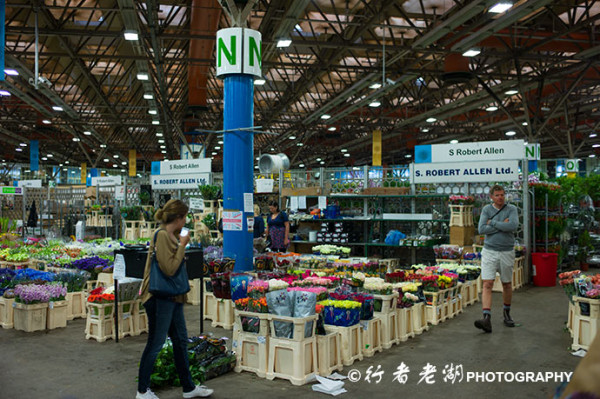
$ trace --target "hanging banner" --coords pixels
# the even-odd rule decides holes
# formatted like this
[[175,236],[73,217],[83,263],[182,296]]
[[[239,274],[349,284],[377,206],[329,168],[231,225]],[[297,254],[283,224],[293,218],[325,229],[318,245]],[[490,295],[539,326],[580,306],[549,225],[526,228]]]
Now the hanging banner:
[[5,41],[5,0],[0,0],[0,82],[5,80],[4,68],[5,70],[5,46],[6,48]]
[[258,77],[262,77],[261,66],[262,68],[262,37],[260,32],[250,29],[236,27],[234,28],[228,28],[217,31],[216,40],[216,53],[217,63],[216,74],[218,77],[229,74],[250,74]]
[[512,160],[510,161],[498,161],[454,163],[439,163],[413,164],[412,180],[411,184],[436,183],[478,182],[515,181],[519,179],[518,160]]
[[136,165],[137,161],[137,156],[136,151],[135,149],[131,149],[130,151],[129,149],[129,176],[131,177],[135,177],[137,173]]
[[109,176],[105,177],[92,177],[91,180],[92,186],[119,186],[123,183],[122,182],[121,176]]
[[579,159],[569,159],[565,160],[565,171],[569,173],[570,172],[578,172],[579,170]]
[[30,170],[33,171],[38,171],[39,169],[39,141],[37,140],[30,140],[29,147],[30,145]]
[[372,153],[373,151],[372,160],[372,166],[381,166],[382,150],[382,135],[381,130],[378,129],[373,131],[372,146]]
[[81,184],[86,184],[87,182],[87,165],[86,163],[82,163],[81,166]]
[[17,186],[20,187],[37,188],[41,188],[42,186],[42,180],[37,179],[35,180],[21,180],[17,182]]
[[188,175],[198,173],[211,173],[211,159],[202,158],[204,159],[198,159],[180,160],[172,161],[152,162],[151,169],[151,175],[166,175],[183,174]]
[[541,160],[541,145],[538,143],[530,143],[525,146],[525,155],[527,160],[533,161],[537,160]]
[[465,143],[430,145],[419,145],[415,146],[415,163],[459,162],[480,161],[505,160],[520,160],[525,158],[525,146],[523,140],[512,140],[508,141],[496,141]]

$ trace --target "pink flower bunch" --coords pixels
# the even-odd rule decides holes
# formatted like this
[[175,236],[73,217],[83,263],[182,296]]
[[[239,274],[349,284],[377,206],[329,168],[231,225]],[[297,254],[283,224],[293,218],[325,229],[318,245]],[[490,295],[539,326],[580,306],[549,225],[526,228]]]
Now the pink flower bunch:
[[49,302],[51,296],[51,292],[46,285],[30,284],[28,285],[17,285],[14,290],[16,302],[20,302],[26,304],[43,303]]
[[596,288],[595,288],[588,290],[585,295],[587,296],[586,297],[594,299],[600,298],[600,290]]
[[326,287],[289,287],[288,286],[287,291],[302,291],[315,293],[318,297],[321,294],[328,292]]

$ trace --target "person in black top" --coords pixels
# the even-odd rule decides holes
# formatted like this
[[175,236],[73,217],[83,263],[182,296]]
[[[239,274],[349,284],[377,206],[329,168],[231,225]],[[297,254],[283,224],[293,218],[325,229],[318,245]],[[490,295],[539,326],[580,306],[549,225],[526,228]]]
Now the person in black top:
[[278,202],[272,201],[269,205],[270,214],[267,219],[266,236],[271,238],[271,250],[278,252],[285,252],[290,243],[289,236],[290,225],[288,217],[286,213],[282,211],[280,211]]
[[260,208],[258,204],[254,204],[254,212],[255,218],[254,216],[253,238],[258,238],[262,237],[265,232],[265,225],[264,220],[260,213]]

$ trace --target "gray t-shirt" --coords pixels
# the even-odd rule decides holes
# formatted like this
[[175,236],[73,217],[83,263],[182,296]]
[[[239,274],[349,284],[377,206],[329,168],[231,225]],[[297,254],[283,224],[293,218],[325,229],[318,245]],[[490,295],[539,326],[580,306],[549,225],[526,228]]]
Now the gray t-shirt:
[[[519,224],[517,209],[514,205],[508,204],[494,217],[498,210],[492,204],[488,204],[483,208],[479,222],[478,230],[480,234],[485,234],[484,247],[491,250],[500,251],[510,251],[514,249],[514,245],[515,239],[514,234]],[[493,217],[489,224],[486,222]],[[506,218],[510,221],[505,222]]]

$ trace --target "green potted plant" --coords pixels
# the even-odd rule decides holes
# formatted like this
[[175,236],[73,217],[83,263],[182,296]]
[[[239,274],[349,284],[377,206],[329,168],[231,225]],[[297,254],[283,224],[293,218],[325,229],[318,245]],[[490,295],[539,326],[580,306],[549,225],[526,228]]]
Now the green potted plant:
[[210,185],[206,184],[208,185],[201,185],[199,186],[199,190],[202,196],[202,198],[206,201],[212,201],[220,199],[221,195],[221,190],[220,186],[216,185]]
[[578,240],[578,248],[576,258],[580,263],[580,268],[582,271],[586,271],[589,269],[589,265],[587,262],[589,251],[593,249],[591,242],[591,238],[589,233],[586,229],[579,234]]

